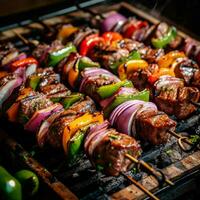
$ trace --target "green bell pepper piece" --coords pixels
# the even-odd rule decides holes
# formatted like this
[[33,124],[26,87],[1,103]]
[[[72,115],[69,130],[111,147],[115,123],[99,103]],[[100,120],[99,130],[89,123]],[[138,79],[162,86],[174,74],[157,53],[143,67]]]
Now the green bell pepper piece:
[[117,96],[113,102],[104,110],[104,114],[106,118],[109,117],[110,113],[118,106],[123,103],[130,100],[142,100],[147,102],[148,100],[149,102],[149,98],[150,92],[146,89],[142,91],[137,93],[138,94],[126,95],[121,95]]
[[34,77],[34,75],[30,78],[29,82],[29,86],[34,90],[36,90],[41,79],[41,77],[36,75]]
[[65,109],[67,109],[75,103],[80,100],[84,97],[84,95],[80,93],[76,93],[78,94],[73,94],[66,97],[61,101],[61,103]]
[[2,197],[8,200],[22,200],[22,195],[21,184],[9,173],[1,166],[0,167],[0,193],[4,196]]
[[26,196],[32,196],[37,193],[39,186],[39,182],[38,178],[35,173],[31,172],[33,171],[25,170],[21,170],[19,171],[15,174],[15,178],[20,182],[22,186],[23,194],[26,194]]
[[80,71],[86,68],[95,67],[100,67],[99,63],[95,62],[93,62],[90,58],[86,57],[81,57],[79,60],[78,64],[78,68]]
[[83,145],[85,134],[87,130],[90,126],[89,124],[88,126],[86,126],[77,131],[75,134],[70,140],[68,151],[68,158],[70,161],[74,161],[78,156],[80,154],[83,147]]
[[135,50],[131,52],[128,57],[123,57],[111,65],[110,68],[113,72],[113,73],[117,74],[117,70],[120,65],[130,60],[140,60],[141,58],[140,53],[137,51]]
[[66,57],[67,57],[71,54],[69,53],[75,52],[77,51],[75,46],[71,43],[68,43],[64,48],[54,52],[50,53],[48,59],[48,65],[53,67],[57,65],[60,61]]
[[123,81],[121,81],[117,83],[108,85],[102,86],[97,89],[97,93],[99,94],[102,99],[108,98],[109,97],[113,95],[119,88],[124,87],[133,87],[133,85],[131,81],[125,80]]
[[167,34],[161,38],[152,38],[152,45],[156,48],[163,48],[167,46],[176,36],[177,35],[177,31],[175,27],[171,27]]

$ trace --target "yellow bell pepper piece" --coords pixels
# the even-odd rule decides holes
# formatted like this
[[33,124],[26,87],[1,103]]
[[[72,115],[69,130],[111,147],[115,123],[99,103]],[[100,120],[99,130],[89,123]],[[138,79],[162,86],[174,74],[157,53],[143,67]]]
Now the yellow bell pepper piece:
[[100,113],[91,114],[89,113],[85,113],[85,114],[77,118],[70,123],[65,127],[63,135],[62,142],[64,150],[64,151],[67,155],[68,145],[68,144],[73,135],[81,128],[90,124],[96,122],[102,123],[104,119],[103,120],[103,115]]
[[127,78],[127,76],[135,71],[136,71],[140,69],[146,69],[148,67],[148,63],[144,60],[130,60],[125,63],[120,65],[118,69],[118,74],[120,79],[123,80]]

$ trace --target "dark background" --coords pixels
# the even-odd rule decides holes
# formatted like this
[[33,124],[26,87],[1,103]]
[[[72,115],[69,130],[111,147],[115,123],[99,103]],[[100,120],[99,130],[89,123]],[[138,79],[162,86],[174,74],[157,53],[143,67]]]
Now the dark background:
[[151,9],[151,14],[156,15],[161,14],[159,15],[164,16],[168,18],[173,21],[180,26],[184,27],[194,33],[200,36],[200,23],[199,25],[200,17],[200,0],[136,0],[135,2],[139,3],[148,8]]
[[[129,0],[128,2],[135,4],[139,4],[146,7],[146,8],[150,9],[150,13],[155,16],[159,16],[159,14],[168,18],[177,24],[189,30],[197,35],[200,35],[200,27],[199,23],[200,19],[200,0]],[[36,18],[40,15],[48,13],[53,11],[57,9],[63,9],[68,6],[72,6],[76,2],[84,2],[84,0],[26,0],[0,0],[0,26],[4,26],[6,24],[10,23],[14,23],[17,21],[24,20],[30,18]],[[120,1],[115,0],[115,1],[108,0],[104,2],[111,2],[115,3]],[[12,14],[12,16],[8,16]]]

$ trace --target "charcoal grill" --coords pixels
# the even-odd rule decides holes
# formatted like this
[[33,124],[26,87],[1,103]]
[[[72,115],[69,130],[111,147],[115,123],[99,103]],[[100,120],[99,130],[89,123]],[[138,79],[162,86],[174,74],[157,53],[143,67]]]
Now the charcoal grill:
[[[14,172],[21,167],[29,168],[36,172],[41,180],[41,188],[36,199],[79,199],[86,200],[99,199],[97,200],[118,199],[122,200],[129,199],[142,199],[147,198],[144,193],[122,176],[116,177],[109,177],[95,171],[88,160],[84,156],[78,163],[70,165],[64,161],[64,157],[60,154],[50,149],[39,149],[35,144],[34,137],[25,133],[21,127],[12,124],[2,119],[0,121],[1,126],[0,133],[0,162],[3,162],[7,168]],[[164,186],[159,188],[157,181],[151,176],[139,171],[136,173],[132,170],[127,173],[142,183],[145,187],[153,192],[162,199],[174,199],[181,198],[181,195],[186,194],[190,191],[198,191],[198,178],[200,175],[200,151],[191,152],[186,154],[180,151],[173,137],[167,145],[153,147],[144,145],[144,151],[142,159],[161,169],[167,177],[174,181],[175,187]],[[46,13],[39,12],[40,16],[36,18],[31,15],[31,19],[22,20],[21,16],[19,17],[20,21],[17,21],[13,24],[5,25],[6,23],[1,27],[2,32],[0,38],[1,42],[11,41],[20,49],[24,51],[29,51],[26,47],[16,36],[13,31],[14,30],[30,39],[40,39],[43,28],[37,21],[43,20],[46,24],[53,25],[57,23],[72,22],[77,24],[86,23],[90,16],[82,11],[77,10],[75,6],[67,3],[65,9],[60,9],[60,5]],[[102,1],[89,1],[79,4],[83,7],[88,7],[97,13],[108,12],[112,10],[116,10],[121,13],[127,16],[135,16],[146,20],[155,25],[159,20],[149,15],[135,6],[126,2],[117,3],[110,1],[105,4],[101,4]],[[185,131],[191,134],[200,134],[200,108],[194,115],[186,120],[178,121],[177,132]],[[179,31],[180,36],[186,37],[188,35]]]

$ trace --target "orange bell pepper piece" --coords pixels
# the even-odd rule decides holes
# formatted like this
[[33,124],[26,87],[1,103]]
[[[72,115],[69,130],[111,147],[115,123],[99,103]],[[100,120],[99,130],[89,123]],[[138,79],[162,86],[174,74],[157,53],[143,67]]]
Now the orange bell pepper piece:
[[57,38],[60,40],[67,38],[77,31],[78,29],[78,28],[73,26],[67,25],[63,25],[61,29],[60,29],[58,33]]
[[8,120],[11,122],[16,122],[19,108],[20,102],[16,102],[7,110],[6,114],[7,113]]
[[75,83],[78,78],[79,74],[79,70],[77,69],[71,68],[68,73],[68,81],[69,85],[73,88],[75,87]]
[[160,68],[169,68],[174,61],[178,58],[181,58],[186,57],[184,53],[185,52],[176,51],[172,51],[163,56],[158,60],[158,64]]

